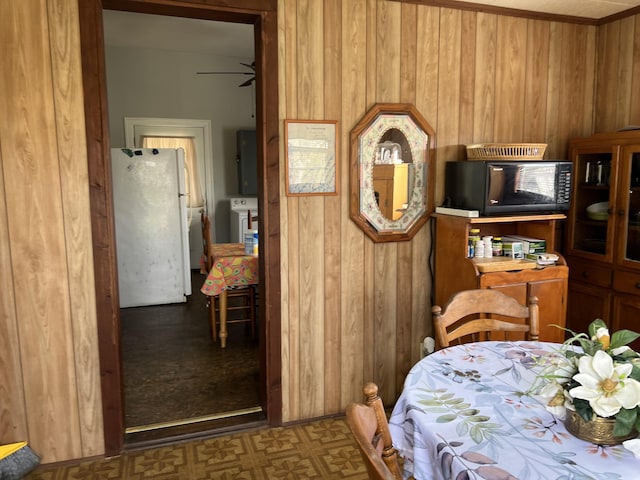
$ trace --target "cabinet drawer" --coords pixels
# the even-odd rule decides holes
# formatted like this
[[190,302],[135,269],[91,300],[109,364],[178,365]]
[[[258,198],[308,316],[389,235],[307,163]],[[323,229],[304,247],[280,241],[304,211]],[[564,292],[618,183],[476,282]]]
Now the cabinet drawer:
[[615,291],[627,293],[635,295],[640,295],[640,273],[633,273],[620,271],[616,271],[614,274],[614,281],[613,283]]
[[610,287],[612,280],[612,272],[610,268],[592,264],[592,263],[572,259],[569,263],[569,279],[589,283],[589,284],[604,287]]

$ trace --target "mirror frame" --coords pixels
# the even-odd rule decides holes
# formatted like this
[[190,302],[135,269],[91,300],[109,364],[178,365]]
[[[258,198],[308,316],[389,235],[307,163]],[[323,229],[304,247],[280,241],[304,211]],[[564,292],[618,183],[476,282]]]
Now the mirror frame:
[[[436,138],[434,130],[412,104],[404,103],[380,103],[374,105],[350,132],[350,217],[374,242],[409,241],[426,222],[433,209]],[[405,213],[395,221],[384,217],[376,202],[373,187],[373,168],[376,147],[386,132],[392,129],[399,129],[410,144],[412,161],[414,169],[412,195]]]

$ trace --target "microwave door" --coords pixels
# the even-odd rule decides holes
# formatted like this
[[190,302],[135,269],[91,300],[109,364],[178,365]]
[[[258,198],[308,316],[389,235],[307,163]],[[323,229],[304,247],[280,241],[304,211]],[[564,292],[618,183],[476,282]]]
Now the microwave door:
[[487,206],[497,206],[503,204],[505,181],[505,168],[502,166],[490,165],[488,169],[488,189],[486,202]]

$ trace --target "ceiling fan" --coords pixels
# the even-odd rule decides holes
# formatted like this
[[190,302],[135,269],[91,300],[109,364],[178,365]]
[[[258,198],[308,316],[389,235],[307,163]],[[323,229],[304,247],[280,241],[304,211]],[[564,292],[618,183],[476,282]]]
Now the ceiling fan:
[[245,71],[239,72],[241,71],[231,71],[209,72],[197,72],[197,74],[208,75],[221,75],[219,74],[226,75],[252,75],[252,77],[239,85],[239,87],[243,87],[250,86],[255,80],[255,61],[250,64],[240,62],[240,64],[251,69],[249,72]]

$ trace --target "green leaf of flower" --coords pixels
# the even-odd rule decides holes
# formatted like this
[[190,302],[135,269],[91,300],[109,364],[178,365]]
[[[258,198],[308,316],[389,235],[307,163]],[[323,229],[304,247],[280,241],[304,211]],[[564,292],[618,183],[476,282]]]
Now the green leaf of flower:
[[621,409],[616,416],[616,421],[614,426],[613,435],[616,436],[622,436],[628,434],[632,429],[637,419],[637,409]]
[[611,339],[610,348],[612,349],[627,345],[635,340],[640,337],[640,334],[629,330],[624,329],[616,331],[612,334]]
[[573,400],[573,404],[575,408],[577,413],[586,421],[590,421],[593,417],[593,411],[590,406],[588,401],[582,399],[574,398]]
[[600,328],[607,328],[607,326],[605,322],[601,319],[597,319],[592,322],[591,323],[588,328],[588,333],[590,338],[594,337],[596,335],[596,331]]

